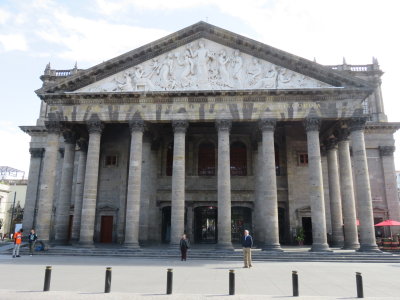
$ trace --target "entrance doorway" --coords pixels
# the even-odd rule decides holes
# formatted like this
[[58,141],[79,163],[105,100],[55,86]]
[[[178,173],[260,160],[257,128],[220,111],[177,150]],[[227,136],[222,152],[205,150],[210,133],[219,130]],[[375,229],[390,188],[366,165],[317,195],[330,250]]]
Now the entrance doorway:
[[312,245],[313,241],[312,232],[312,224],[311,217],[302,217],[302,227],[304,231],[305,235],[304,245]]
[[100,242],[103,243],[112,243],[113,223],[113,216],[101,216],[101,223],[100,238]]
[[206,207],[198,207],[194,209],[195,221],[195,243],[217,243],[217,208],[213,206],[208,206]]
[[252,220],[251,209],[246,207],[232,207],[231,212],[231,230],[232,236],[231,236],[233,244],[234,243],[241,243],[243,237],[244,231],[245,230],[249,230],[251,233],[252,229]]
[[162,238],[161,236],[162,243],[169,243],[170,241],[171,221],[171,207],[169,206],[162,208]]

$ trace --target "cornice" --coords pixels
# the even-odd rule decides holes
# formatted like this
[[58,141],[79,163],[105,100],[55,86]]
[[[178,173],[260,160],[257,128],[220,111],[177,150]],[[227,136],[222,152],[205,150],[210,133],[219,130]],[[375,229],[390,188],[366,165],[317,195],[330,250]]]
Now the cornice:
[[389,133],[393,134],[394,133],[398,130],[400,129],[400,122],[367,122],[366,126],[365,127],[365,132],[368,133]]

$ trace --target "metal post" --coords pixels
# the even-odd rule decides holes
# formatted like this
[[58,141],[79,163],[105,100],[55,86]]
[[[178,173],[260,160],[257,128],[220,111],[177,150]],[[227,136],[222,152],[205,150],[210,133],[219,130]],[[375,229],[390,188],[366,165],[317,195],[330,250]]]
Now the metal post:
[[105,282],[105,289],[104,293],[110,293],[111,287],[111,281],[112,269],[111,267],[107,267],[106,269]]
[[51,277],[52,267],[50,266],[46,266],[45,273],[44,286],[43,291],[49,291],[50,289],[50,285]]
[[229,295],[235,295],[235,275],[234,270],[229,270]]
[[294,297],[298,297],[299,295],[298,277],[298,275],[297,271],[292,271],[292,279],[293,295]]
[[13,202],[11,214],[10,224],[10,228],[9,229],[10,233],[9,237],[11,237],[11,234],[15,233],[14,232],[13,228],[12,228],[14,213],[15,208],[16,196],[16,190],[14,193],[14,197]]
[[363,285],[362,276],[360,272],[356,272],[356,278],[357,294],[357,298],[364,298],[363,287]]
[[173,278],[173,269],[167,269],[167,287],[166,294],[172,294]]

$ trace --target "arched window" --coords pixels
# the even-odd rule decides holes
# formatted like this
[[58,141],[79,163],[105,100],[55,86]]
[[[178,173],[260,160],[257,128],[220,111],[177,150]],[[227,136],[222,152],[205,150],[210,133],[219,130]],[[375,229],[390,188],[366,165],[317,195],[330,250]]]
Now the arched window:
[[247,174],[247,154],[246,147],[243,143],[239,142],[235,142],[231,144],[230,149],[230,164],[231,176],[246,176]]
[[166,176],[172,176],[173,164],[173,143],[170,143],[167,148],[166,163]]
[[215,174],[215,147],[213,143],[209,142],[204,142],[199,145],[198,152],[198,175],[201,176],[214,176]]

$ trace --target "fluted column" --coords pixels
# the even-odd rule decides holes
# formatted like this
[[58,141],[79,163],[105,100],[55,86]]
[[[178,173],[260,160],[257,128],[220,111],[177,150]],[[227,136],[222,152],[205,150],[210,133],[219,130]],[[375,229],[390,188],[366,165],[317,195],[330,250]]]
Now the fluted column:
[[36,225],[38,234],[43,242],[48,242],[50,238],[50,226],[53,206],[57,164],[58,153],[60,142],[59,140],[60,136],[60,123],[57,121],[46,121],[45,124],[48,132],[47,137],[42,175],[38,205],[38,212]]
[[29,171],[28,180],[24,210],[23,221],[23,228],[28,230],[33,228],[35,212],[37,201],[41,168],[44,149],[42,148],[30,148],[29,150],[31,155]]
[[72,187],[73,175],[75,156],[75,150],[76,142],[75,133],[69,130],[63,132],[65,142],[64,145],[64,157],[62,169],[59,200],[58,200],[55,219],[56,219],[56,229],[55,236],[56,242],[61,243],[66,243],[68,238],[69,214],[70,207],[71,201]]
[[344,228],[344,249],[358,249],[360,245],[358,239],[358,231],[356,223],[356,210],[354,194],[354,190],[351,161],[348,137],[349,133],[347,129],[341,129],[338,134],[338,149],[339,163],[340,183],[340,187],[342,202],[342,208]]
[[279,240],[278,206],[276,176],[276,174],[274,140],[274,133],[276,122],[274,119],[263,119],[260,123],[260,128],[262,132],[262,152],[258,154],[261,155],[260,163],[261,175],[262,180],[260,188],[261,190],[261,197],[258,203],[259,205],[261,226],[265,228],[264,231],[265,235],[263,240],[264,240],[263,250],[276,250],[281,251]]
[[79,150],[79,154],[77,174],[75,186],[74,196],[74,211],[72,228],[71,235],[71,242],[75,243],[75,242],[79,241],[80,230],[82,210],[83,195],[84,189],[85,172],[86,168],[87,154],[87,141],[80,139],[78,142]]
[[326,251],[330,251],[327,242],[327,236],[325,214],[325,210],[323,186],[322,167],[321,162],[320,145],[319,132],[320,120],[316,118],[310,118],[305,120],[304,124],[307,132],[308,159],[309,173],[309,191],[311,208],[313,243],[311,250],[315,252]]
[[125,239],[124,246],[132,248],[139,248],[139,222],[140,210],[141,188],[142,155],[143,134],[144,128],[144,124],[143,120],[131,120],[130,123],[131,137],[130,154],[129,171],[127,195],[126,212],[125,235]]
[[330,210],[331,216],[332,238],[332,247],[343,247],[344,243],[343,226],[342,207],[340,191],[340,184],[338,164],[337,153],[337,143],[336,139],[329,139],[326,144],[327,152],[328,172],[329,190]]
[[231,125],[231,120],[217,120],[216,125],[218,132],[218,176],[217,180],[218,198],[218,247],[230,249],[232,248],[231,235],[231,191],[230,168],[230,141],[229,136]]
[[88,148],[87,161],[85,173],[84,187],[82,209],[79,245],[88,247],[93,246],[94,229],[95,225],[96,206],[98,182],[99,166],[100,151],[101,133],[104,125],[98,120],[91,120],[87,122],[89,134]]
[[181,235],[184,234],[185,197],[185,138],[188,122],[184,120],[176,120],[172,122],[174,134],[173,161],[172,184],[171,213],[171,235],[170,244],[175,246],[179,244]]
[[[397,189],[395,166],[394,158],[393,154],[395,150],[395,146],[381,146],[379,147],[382,163],[383,175],[384,179],[386,200],[389,214],[389,219],[400,221],[400,216],[399,199]],[[395,227],[392,228],[392,233],[397,233],[400,229]]]
[[143,133],[142,159],[142,168],[141,175],[142,179],[141,188],[140,213],[139,222],[140,220],[139,229],[140,227],[139,236],[139,244],[147,243],[149,239],[149,220],[150,202],[151,192],[154,188],[151,180],[152,176],[151,155],[151,149],[152,137],[148,131]]
[[353,153],[353,165],[355,184],[355,188],[357,200],[358,214],[360,222],[359,228],[360,230],[360,247],[359,251],[379,251],[376,243],[374,225],[372,201],[368,168],[364,136],[364,131],[366,119],[362,117],[350,119],[351,142]]
[[262,140],[257,141],[257,151],[254,156],[255,185],[255,189],[254,196],[255,196],[253,217],[253,237],[257,244],[257,246],[261,247],[264,245],[265,231],[265,226],[261,223],[263,223],[263,217],[259,208],[262,202],[262,195],[261,188],[263,184],[264,179],[262,176]]

